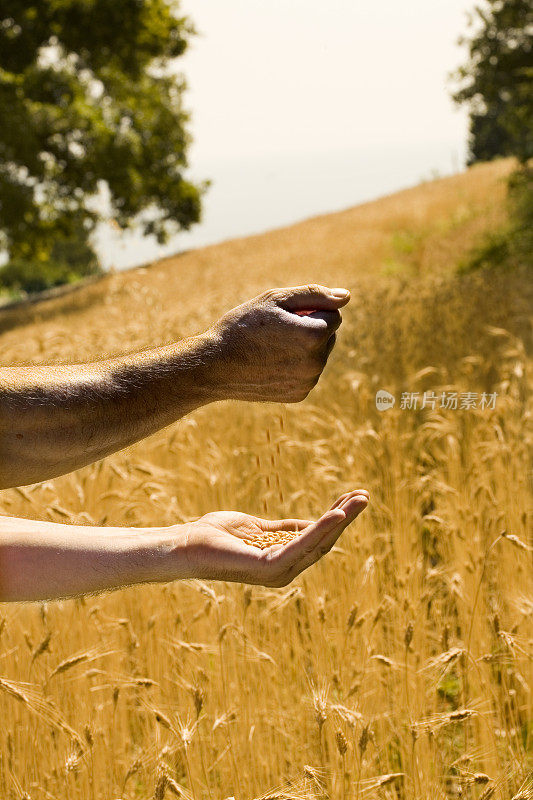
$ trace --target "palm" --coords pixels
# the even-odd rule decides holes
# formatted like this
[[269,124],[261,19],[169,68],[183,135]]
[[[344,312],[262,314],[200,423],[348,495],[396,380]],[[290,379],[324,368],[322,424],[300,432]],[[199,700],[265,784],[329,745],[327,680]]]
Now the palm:
[[[234,545],[239,551],[244,543],[248,547],[248,543],[268,532],[272,532],[276,530],[301,530],[291,523],[305,522],[301,520],[279,520],[280,526],[274,521],[264,519],[240,512],[224,511],[208,513],[200,519],[202,523],[210,525],[211,535],[215,536],[219,533],[229,545]],[[305,521],[308,526],[313,522]]]
[[[368,495],[362,490],[356,490],[340,497],[320,519],[315,522],[303,519],[267,520],[240,512],[226,511],[208,513],[192,524],[190,528],[188,550],[195,574],[199,577],[273,586],[286,585],[298,574],[316,561],[332,548],[342,532],[367,505]],[[250,543],[277,531],[298,531],[298,536],[287,544],[273,544],[261,550]]]

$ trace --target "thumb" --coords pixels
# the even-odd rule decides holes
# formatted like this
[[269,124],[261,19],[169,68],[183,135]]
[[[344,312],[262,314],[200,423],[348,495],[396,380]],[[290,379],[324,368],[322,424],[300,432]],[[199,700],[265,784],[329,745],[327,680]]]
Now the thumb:
[[309,313],[313,311],[322,310],[326,310],[333,311],[347,304],[350,298],[350,294],[348,290],[343,288],[330,288],[315,284],[305,285],[278,290],[276,301],[278,305],[288,311],[296,312],[304,310]]

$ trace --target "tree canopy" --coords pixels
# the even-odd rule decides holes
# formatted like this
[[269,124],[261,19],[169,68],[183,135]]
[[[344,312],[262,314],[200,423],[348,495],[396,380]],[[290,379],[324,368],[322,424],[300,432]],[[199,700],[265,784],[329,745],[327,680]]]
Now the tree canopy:
[[154,234],[159,242],[199,220],[202,188],[185,179],[188,115],[181,102],[185,84],[173,61],[183,53],[194,30],[174,0],[2,0],[0,7],[0,233],[0,243],[12,259],[48,259],[59,239],[78,241],[93,229],[99,218],[92,199],[104,183],[108,185],[112,217],[122,229],[141,219],[143,234]]
[[515,156],[524,163],[533,156],[533,94],[532,90],[533,66],[533,7],[530,0],[485,0],[481,5],[476,6],[471,21],[472,35],[462,41],[468,46],[468,61],[456,74],[461,85],[454,97],[457,102],[467,104],[470,112],[469,164],[481,160],[490,160],[498,156]]

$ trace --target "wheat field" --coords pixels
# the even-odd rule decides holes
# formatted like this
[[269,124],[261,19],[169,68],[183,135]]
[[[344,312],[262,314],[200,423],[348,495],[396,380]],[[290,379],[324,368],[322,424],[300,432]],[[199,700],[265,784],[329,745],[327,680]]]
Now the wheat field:
[[[145,586],[66,602],[0,605],[0,798],[42,800],[226,799],[437,800],[460,798],[507,800],[533,797],[533,600],[531,474],[531,374],[533,289],[525,274],[456,275],[455,268],[481,233],[501,221],[509,162],[501,161],[419,186],[375,202],[259,236],[224,243],[105,278],[53,300],[0,312],[0,351],[2,364],[80,361],[162,345],[205,328],[222,312],[267,288],[313,282],[350,288],[352,295],[335,348],[320,383],[304,402],[296,405],[217,403],[203,408],[147,440],[77,472],[40,484],[0,492],[0,514],[76,523],[139,526],[171,525],[222,508],[275,517],[316,517],[342,492],[359,485],[370,491],[370,505],[325,558],[282,590],[195,581]],[[401,408],[401,392],[496,393],[495,408]],[[374,393],[383,387],[397,396],[394,409],[378,412]]]

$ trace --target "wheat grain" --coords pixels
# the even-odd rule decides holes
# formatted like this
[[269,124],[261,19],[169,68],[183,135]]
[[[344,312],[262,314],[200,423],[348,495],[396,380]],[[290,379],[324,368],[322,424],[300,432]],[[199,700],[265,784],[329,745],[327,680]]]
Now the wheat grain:
[[300,531],[281,530],[279,531],[271,531],[255,534],[251,534],[248,538],[244,539],[245,543],[260,549],[265,549],[275,544],[280,544],[285,545],[292,541],[300,535]]

